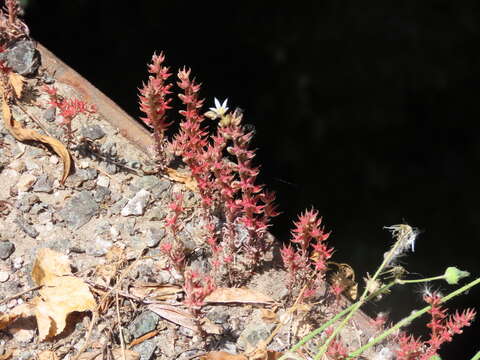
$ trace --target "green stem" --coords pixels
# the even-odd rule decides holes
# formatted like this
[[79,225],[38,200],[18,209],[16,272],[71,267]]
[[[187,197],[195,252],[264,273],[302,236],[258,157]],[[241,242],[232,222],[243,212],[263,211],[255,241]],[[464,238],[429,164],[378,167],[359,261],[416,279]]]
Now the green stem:
[[420,279],[415,279],[409,280],[397,279],[397,283],[400,284],[418,283],[423,282],[427,282],[437,280],[441,280],[445,279],[445,275],[441,275],[433,277]]
[[[349,313],[335,329],[320,348],[316,355],[315,354],[314,360],[320,360],[327,350],[329,345],[346,325],[350,319],[359,309],[365,302],[367,297],[368,291],[368,287],[366,287],[361,296],[359,300],[353,307]],[[391,250],[389,251],[371,279],[371,281],[375,281],[380,274],[383,270],[392,260],[395,257],[397,249],[401,246],[403,246],[402,241],[398,238]]]
[[470,359],[472,360],[479,360],[480,358],[480,351],[478,352],[474,355],[475,356]]
[[[290,354],[293,353],[306,343],[322,332],[342,317],[348,313],[354,308],[357,303],[354,303],[339,313],[334,317],[320,327],[311,332],[294,345],[289,351]],[[380,294],[385,293],[391,287],[397,283],[392,281],[375,292],[369,295],[366,300],[367,301],[374,298]],[[288,358],[287,353],[281,357],[277,360],[284,360]]]
[[[393,333],[400,328],[407,325],[416,318],[422,315],[430,310],[432,306],[427,306],[422,309],[417,311],[408,317],[403,319],[389,329],[385,331],[381,334],[366,344],[355,351],[349,354],[348,359],[357,357],[367,349],[376,344],[380,342],[388,336]],[[477,279],[441,298],[440,303],[446,302],[456,296],[457,296],[480,283],[480,278]],[[480,352],[475,356],[472,360],[480,360]]]

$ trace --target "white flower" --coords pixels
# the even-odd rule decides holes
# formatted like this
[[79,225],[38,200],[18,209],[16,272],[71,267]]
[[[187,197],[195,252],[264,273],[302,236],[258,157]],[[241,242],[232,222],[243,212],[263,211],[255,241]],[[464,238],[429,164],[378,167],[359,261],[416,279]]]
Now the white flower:
[[205,115],[213,120],[217,118],[221,118],[225,115],[228,110],[227,104],[228,98],[224,100],[224,101],[221,105],[220,101],[216,98],[214,98],[215,107],[213,107],[209,108],[209,110]]

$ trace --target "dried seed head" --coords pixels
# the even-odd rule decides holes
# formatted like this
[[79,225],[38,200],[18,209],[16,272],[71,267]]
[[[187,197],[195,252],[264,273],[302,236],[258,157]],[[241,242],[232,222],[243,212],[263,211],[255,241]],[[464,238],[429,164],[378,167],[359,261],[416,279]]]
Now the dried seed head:
[[410,249],[414,252],[415,247],[415,242],[417,237],[420,232],[417,228],[413,228],[409,225],[405,224],[398,224],[395,225],[384,227],[384,229],[389,230],[394,238],[395,242],[391,250],[384,255],[385,258],[390,256],[390,260],[387,265],[392,265],[397,258],[405,253]]

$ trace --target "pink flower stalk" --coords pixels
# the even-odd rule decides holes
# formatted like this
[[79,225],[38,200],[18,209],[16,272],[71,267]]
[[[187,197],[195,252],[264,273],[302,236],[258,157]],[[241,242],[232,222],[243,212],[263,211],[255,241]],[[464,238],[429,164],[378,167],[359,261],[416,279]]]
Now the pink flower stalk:
[[209,209],[213,203],[212,186],[208,165],[204,160],[204,156],[208,133],[201,125],[205,119],[199,112],[203,105],[203,100],[199,99],[198,94],[201,86],[189,78],[191,71],[184,68],[178,72],[177,76],[179,80],[177,84],[183,92],[178,95],[186,109],[178,111],[185,118],[180,124],[180,131],[175,137],[172,143],[172,147],[176,154],[182,156],[183,161],[188,165],[197,184],[205,209]]
[[176,236],[179,229],[178,218],[184,212],[183,203],[184,198],[182,193],[178,193],[174,195],[174,199],[169,205],[169,209],[173,212],[170,216],[166,218],[165,226],[170,230],[174,237]]
[[263,192],[263,185],[256,184],[256,179],[259,173],[260,168],[253,166],[252,160],[255,156],[255,151],[250,149],[250,143],[253,136],[253,131],[247,131],[242,124],[243,115],[239,110],[235,110],[232,114],[225,115],[219,125],[218,134],[230,141],[232,145],[227,147],[227,152],[235,157],[237,163],[232,165],[236,180],[231,183],[231,186],[233,194],[237,193],[235,200],[228,203],[229,211],[234,211],[238,217],[240,222],[246,227],[249,233],[248,241],[244,246],[251,259],[252,263],[256,263],[266,248],[264,240],[268,226],[269,228],[271,218],[279,214],[273,202],[275,198],[274,193]]
[[166,111],[171,108],[170,103],[172,98],[168,98],[172,84],[167,84],[166,81],[171,75],[169,68],[163,65],[165,58],[164,54],[157,55],[154,53],[152,57],[152,61],[148,68],[150,75],[147,82],[139,91],[139,101],[140,109],[146,116],[141,118],[142,121],[153,129],[153,134],[155,142],[155,151],[160,162],[164,162],[165,132],[171,123],[166,120]]
[[429,293],[424,296],[424,301],[432,306],[429,312],[431,319],[427,325],[430,329],[430,338],[426,341],[422,341],[405,334],[401,334],[399,338],[400,347],[397,351],[397,360],[429,360],[433,355],[438,355],[438,351],[443,344],[452,340],[453,335],[462,333],[464,327],[469,326],[473,320],[476,314],[473,309],[468,309],[461,313],[457,311],[455,314],[448,316],[447,309],[441,306],[441,296],[436,293]]
[[[312,209],[300,215],[297,222],[294,222],[295,227],[292,231],[292,237],[291,242],[298,245],[296,249],[289,245],[285,245],[281,251],[282,258],[285,267],[289,275],[289,283],[300,278],[302,282],[307,281],[315,282],[322,280],[327,268],[327,262],[331,257],[333,253],[333,248],[329,248],[325,243],[331,233],[325,233],[324,229],[321,225],[322,219],[318,217],[318,212]],[[331,289],[336,293],[340,289]]]
[[189,307],[195,312],[206,303],[204,303],[205,298],[215,290],[215,286],[213,278],[209,276],[201,274],[194,270],[189,269],[185,271],[185,281],[184,285],[185,297],[184,304]]
[[[347,349],[339,338],[337,336],[329,345],[326,353],[328,357],[328,359],[335,360],[344,360],[349,359],[348,355],[348,351]],[[330,326],[325,332],[327,336],[329,336],[333,333],[334,329]]]
[[185,267],[185,253],[184,248],[181,243],[177,242],[172,243],[170,242],[165,242],[160,246],[160,250],[167,255],[170,261],[171,266],[172,266],[180,273],[182,273]]
[[183,243],[177,238],[177,234],[179,230],[179,225],[178,220],[180,216],[184,211],[183,204],[183,193],[178,193],[174,195],[174,199],[168,206],[172,213],[171,215],[167,217],[165,223],[165,227],[172,233],[173,239],[173,244],[168,242],[161,245],[161,249],[169,258],[171,263],[175,269],[181,272],[185,266],[185,248]]
[[59,110],[59,114],[62,118],[60,125],[64,127],[66,139],[69,144],[73,139],[74,132],[72,129],[72,121],[77,115],[82,113],[85,114],[93,113],[97,111],[95,105],[89,105],[85,102],[76,98],[66,99],[58,95],[56,87],[51,86],[44,86],[44,91],[50,96],[49,104]]

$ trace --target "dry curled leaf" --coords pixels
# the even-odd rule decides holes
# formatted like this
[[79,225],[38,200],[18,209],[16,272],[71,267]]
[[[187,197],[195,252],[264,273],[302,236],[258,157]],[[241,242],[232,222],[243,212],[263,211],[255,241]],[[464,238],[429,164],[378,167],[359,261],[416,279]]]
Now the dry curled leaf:
[[170,168],[166,168],[166,173],[170,178],[172,180],[181,183],[185,184],[185,185],[188,189],[192,191],[196,191],[198,190],[198,186],[196,180],[188,173],[180,172],[174,169]]
[[184,291],[179,285],[163,284],[148,283],[144,284],[137,285],[129,289],[129,291],[131,294],[140,298],[149,298],[155,300],[163,300],[175,298],[178,293]]
[[13,89],[14,92],[17,99],[21,98],[22,92],[23,91],[24,79],[20,74],[14,72],[10,72],[8,75],[8,79],[10,84]]
[[37,253],[37,254],[32,271],[32,277],[37,285],[43,285],[60,276],[67,275],[71,275],[70,261],[66,255],[57,252],[48,248],[42,248]]
[[205,303],[234,303],[257,304],[264,304],[269,305],[274,304],[274,300],[271,298],[255,290],[250,289],[246,288],[217,288],[209,295],[205,299]]
[[0,313],[0,330],[4,329],[5,328],[15,321],[16,319],[21,318],[25,318],[31,316],[33,316],[33,308],[30,304],[26,303],[19,305],[14,308],[8,313]]
[[43,135],[31,129],[23,128],[19,122],[14,119],[11,113],[10,108],[6,100],[5,96],[3,96],[2,109],[5,127],[8,129],[12,136],[19,141],[26,141],[30,140],[35,141],[39,141],[50,146],[55,153],[63,159],[63,174],[60,182],[63,184],[70,173],[71,165],[71,157],[69,152],[65,146],[58,140],[52,137],[45,135]]
[[30,303],[33,307],[33,311],[37,320],[40,341],[60,334],[65,329],[67,316],[73,312],[93,311],[96,305],[94,298],[89,289],[88,285],[82,280],[71,275],[70,262],[66,256],[50,249],[40,249],[36,258],[32,272],[32,277],[38,285],[45,285],[39,292],[40,296],[33,299]]
[[198,330],[195,319],[192,315],[188,313],[178,309],[173,306],[165,304],[152,304],[148,306],[149,310],[159,315],[165,319],[174,323],[185,327],[190,329],[194,331]]
[[39,292],[41,296],[31,300],[35,306],[35,315],[37,319],[40,340],[58,335],[63,331],[66,325],[66,320],[68,315],[73,312],[81,312],[94,310],[96,303],[93,296],[90,291],[88,285],[81,280],[73,276],[62,276],[54,279],[44,286]]
[[54,352],[49,350],[46,350],[44,351],[38,355],[38,360],[58,360],[58,358]]

